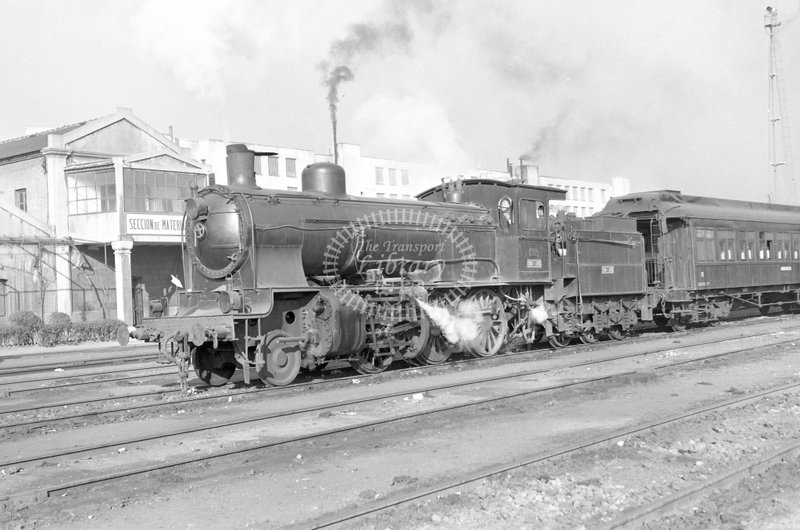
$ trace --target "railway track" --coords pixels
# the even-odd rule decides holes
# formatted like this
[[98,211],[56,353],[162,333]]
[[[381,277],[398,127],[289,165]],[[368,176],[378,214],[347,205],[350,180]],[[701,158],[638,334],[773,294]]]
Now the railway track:
[[[84,375],[59,374],[53,375],[51,371],[49,377],[22,381],[9,381],[5,379],[9,374],[16,375],[9,372],[4,376],[0,371],[0,395],[16,396],[60,389],[69,389],[85,386],[127,381],[142,381],[151,378],[161,378],[175,371],[171,365],[158,370],[158,367],[126,368],[93,373]],[[102,398],[79,401],[69,401],[43,404],[25,409],[7,410],[0,409],[0,414],[11,413],[21,413],[49,408],[61,408],[67,406],[80,406],[84,404],[98,404],[103,402]],[[143,393],[138,393],[127,395],[116,395],[106,400],[118,401],[129,397],[135,399],[150,397],[161,399],[164,394],[179,394],[179,389],[164,389]],[[486,359],[510,359],[518,356],[545,351],[543,348],[516,352],[508,352],[503,355]],[[573,345],[556,351],[563,354],[579,351],[583,348],[602,348],[601,343],[586,345]],[[401,373],[405,371],[434,369],[437,367],[413,366],[406,368],[392,368],[389,373]],[[142,371],[159,370],[157,373],[115,377],[120,372]],[[698,329],[670,334],[674,341],[702,330]],[[795,317],[771,317],[770,322],[776,323],[797,321]],[[750,322],[737,323],[737,327],[749,327],[761,325],[763,321],[758,320]],[[308,386],[313,379],[307,378],[289,386],[302,387]],[[48,386],[40,385],[52,381],[68,381],[67,383]],[[475,360],[471,359],[453,361],[445,364],[458,364]],[[373,375],[354,375],[361,378],[373,378]],[[32,383],[41,383],[37,386],[24,386]],[[141,362],[147,362],[149,358],[144,356]],[[139,361],[139,357],[131,360],[131,362]],[[77,364],[74,368],[86,367]],[[606,342],[603,344],[615,344],[615,342]]]
[[[517,470],[573,454],[669,425],[759,400],[771,395],[800,390],[800,383],[793,383],[766,390],[744,397],[733,398],[661,419],[605,434],[548,453],[522,457],[500,465],[490,467],[430,486],[419,488],[412,492],[391,496],[358,508],[301,523],[304,528],[328,528],[356,521],[392,508],[396,508],[433,497],[455,493],[470,485]],[[648,519],[659,515],[680,502],[687,502],[708,491],[743,477],[755,467],[766,467],[788,455],[800,453],[800,441],[757,460],[749,462],[728,473],[709,480],[699,486],[690,488],[651,506],[644,507],[610,524],[607,528],[639,528],[639,524]]]
[[[0,414],[8,416],[13,414],[20,415],[51,409],[61,412],[67,407],[85,407],[89,405],[101,405],[112,402],[116,403],[125,398],[148,399],[159,399],[160,402],[118,406],[97,410],[42,419],[0,425],[6,431],[39,428],[67,421],[79,422],[100,416],[105,416],[132,412],[155,411],[162,409],[196,405],[201,402],[210,403],[243,397],[250,399],[263,396],[270,397],[295,392],[299,389],[329,386],[351,381],[354,376],[348,376],[322,380],[315,380],[297,383],[286,387],[266,387],[246,388],[242,390],[202,395],[167,401],[161,401],[165,395],[177,395],[182,393],[178,389],[166,391],[147,392],[109,398],[105,397],[89,400],[82,400],[1,411]],[[541,350],[528,350],[490,358],[470,358],[452,362],[442,366],[400,368],[391,372],[367,376],[357,375],[358,380],[383,380],[411,373],[436,373],[442,370],[457,370],[465,366],[484,366],[505,362],[512,358],[519,363],[530,358]],[[559,357],[555,365],[548,370],[537,369],[529,371],[530,374],[565,368],[572,368],[592,365],[640,356],[655,355],[669,351],[682,350],[720,343],[720,340],[716,339],[665,348],[651,349],[623,354],[597,355],[600,350],[594,349],[592,358],[576,362],[571,357]],[[757,333],[724,340],[728,342],[756,338],[769,335]],[[775,343],[777,345],[796,342],[799,338]]]
[[[73,489],[82,488],[104,482],[120,480],[134,476],[242,454],[297,442],[318,439],[336,434],[404,421],[429,415],[446,413],[461,409],[506,401],[533,394],[558,391],[580,386],[588,386],[631,373],[615,373],[578,379],[566,383],[509,391],[490,398],[479,398],[450,406],[433,408],[422,412],[399,415],[322,431],[306,433],[264,443],[257,443],[191,458],[173,459],[167,463],[160,463],[98,476],[92,476],[27,492],[23,496],[28,498],[39,499]],[[476,379],[444,385],[432,385],[344,401],[270,413],[255,417],[220,423],[209,426],[182,429],[171,432],[98,444],[47,454],[41,453],[0,463],[0,467],[12,468],[66,458],[73,458],[79,455],[85,456],[115,447],[136,445],[149,441],[163,440],[169,437],[180,437],[218,429],[237,428],[277,418],[295,416],[367,403],[375,403],[402,396],[407,396],[410,392],[421,393],[431,393],[447,389],[464,388],[480,385],[517,380],[546,372],[533,370],[495,377]],[[783,341],[775,343],[728,350],[725,354],[730,355],[775,347],[792,341]],[[649,368],[660,370],[685,364],[687,359],[663,362]],[[721,354],[694,357],[691,362],[702,362],[712,358],[719,358]],[[741,398],[730,402],[737,403],[750,398]],[[787,385],[785,389],[794,388],[799,385]]]

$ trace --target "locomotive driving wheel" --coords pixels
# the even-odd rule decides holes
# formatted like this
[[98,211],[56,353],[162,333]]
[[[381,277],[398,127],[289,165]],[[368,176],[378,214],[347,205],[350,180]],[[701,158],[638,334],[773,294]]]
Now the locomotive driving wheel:
[[208,342],[191,349],[191,362],[197,376],[201,381],[210,386],[221,386],[227,383],[235,372],[236,366],[233,362],[233,358],[231,353],[220,349],[214,349]]
[[[428,339],[426,343],[419,353],[416,359],[420,364],[429,365],[438,365],[447,361],[456,348],[454,344],[450,343],[442,330],[439,326],[432,322],[429,327]],[[435,307],[441,308],[445,308],[447,304],[443,297],[434,296],[429,299],[429,304]],[[428,315],[424,315],[424,318],[429,319]]]
[[[462,302],[459,307],[459,312],[468,316],[472,316],[478,329],[475,337],[465,343],[467,351],[477,357],[488,357],[496,354],[500,349],[505,341],[508,328],[507,316],[503,306],[503,302],[500,297],[488,289],[481,289],[469,296],[466,301]],[[462,308],[466,309],[462,313]]]
[[350,360],[351,368],[364,375],[370,375],[380,373],[386,370],[392,363],[392,355],[382,355],[370,347],[364,349],[357,355],[355,359]]
[[296,377],[299,371],[301,363],[301,353],[297,344],[290,344],[283,341],[288,335],[284,330],[276,330],[267,334],[257,347],[256,356],[262,356],[264,363],[258,371],[259,378],[267,385],[276,386],[283,386],[292,382]]

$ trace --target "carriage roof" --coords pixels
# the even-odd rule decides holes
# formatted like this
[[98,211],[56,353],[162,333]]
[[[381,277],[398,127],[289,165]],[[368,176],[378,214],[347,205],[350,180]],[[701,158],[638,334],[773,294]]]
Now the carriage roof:
[[731,221],[754,221],[793,224],[800,224],[800,207],[785,205],[685,195],[678,191],[668,190],[655,191],[631,194],[612,198],[603,209],[595,215],[610,215],[626,217],[646,217],[657,213],[669,218],[718,220]]

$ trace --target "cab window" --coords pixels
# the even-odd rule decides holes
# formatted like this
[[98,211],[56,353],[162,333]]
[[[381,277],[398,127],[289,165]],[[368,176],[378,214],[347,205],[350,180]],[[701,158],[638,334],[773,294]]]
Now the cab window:
[[542,230],[546,229],[547,216],[545,203],[541,201],[522,199],[520,202],[520,224],[523,229],[536,230]]

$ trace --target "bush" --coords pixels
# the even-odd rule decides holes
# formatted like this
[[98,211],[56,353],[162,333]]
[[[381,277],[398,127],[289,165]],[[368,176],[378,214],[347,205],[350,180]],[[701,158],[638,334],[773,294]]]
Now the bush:
[[54,312],[49,315],[47,324],[54,326],[60,326],[65,327],[71,325],[71,318],[68,314],[60,312]]
[[30,311],[23,311],[16,313],[9,316],[9,321],[14,325],[33,331],[37,330],[43,326],[44,324],[41,318],[37,314]]
[[[49,324],[43,324],[40,318],[31,312],[22,312],[11,316],[12,325],[6,326],[0,326],[0,346],[19,346],[35,344],[48,347],[58,344],[83,342],[88,341],[117,341],[117,330],[124,322],[114,319],[78,323],[64,322],[64,318],[59,316],[54,319],[54,315],[63,315],[69,319],[68,315],[61,313],[50,314]],[[17,323],[21,321],[27,323],[26,327]],[[54,324],[54,320],[59,322]]]

